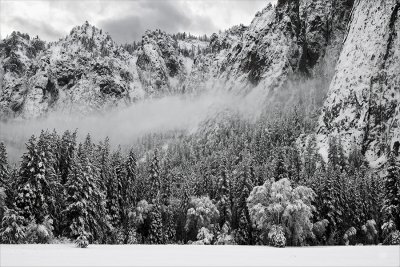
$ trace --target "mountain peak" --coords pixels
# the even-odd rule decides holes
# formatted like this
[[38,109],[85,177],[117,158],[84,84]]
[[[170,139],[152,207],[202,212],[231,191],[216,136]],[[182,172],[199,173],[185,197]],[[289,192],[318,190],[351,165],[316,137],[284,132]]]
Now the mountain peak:
[[95,39],[95,38],[103,40],[106,39],[111,39],[111,36],[107,33],[103,32],[103,30],[98,28],[94,25],[91,25],[87,20],[83,25],[74,27],[70,32],[71,33],[67,36],[67,40],[68,38],[72,38],[72,39],[81,37],[86,36],[84,37]]
[[74,53],[87,53],[85,52],[93,53],[97,55],[107,56],[111,53],[117,52],[118,55],[123,54],[122,48],[116,43],[113,40],[109,34],[100,29],[86,21],[83,25],[74,27],[66,37],[58,42],[58,46],[61,46],[66,49],[68,47],[69,50]]

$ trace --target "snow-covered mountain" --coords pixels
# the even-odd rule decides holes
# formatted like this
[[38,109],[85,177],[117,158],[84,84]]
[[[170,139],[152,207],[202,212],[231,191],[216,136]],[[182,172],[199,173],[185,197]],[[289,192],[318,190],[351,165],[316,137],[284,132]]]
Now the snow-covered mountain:
[[[139,46],[133,53],[129,53],[113,41],[110,36],[88,23],[74,28],[68,36],[55,43],[45,44],[39,50],[34,48],[36,39],[31,39],[26,35],[14,33],[2,42],[0,50],[3,69],[1,83],[0,116],[3,118],[16,117],[28,118],[39,117],[53,110],[84,113],[120,105],[128,105],[134,101],[148,97],[162,97],[163,95],[217,89],[234,89],[239,93],[247,93],[251,90],[263,95],[283,87],[289,78],[298,74],[311,75],[318,70],[324,72],[322,65],[326,62],[334,61],[337,56],[346,27],[351,8],[345,1],[321,1],[303,0],[299,1],[278,1],[276,7],[270,4],[263,10],[257,14],[249,26],[235,26],[221,33],[212,35],[208,42],[193,38],[176,38],[159,30],[145,32]],[[324,59],[333,54],[329,60]]]
[[128,105],[135,101],[151,96],[160,96],[173,93],[189,72],[193,61],[190,55],[185,56],[180,51],[194,41],[180,40],[180,44],[169,35],[159,30],[146,32],[138,49],[131,54],[126,51],[123,47],[115,43],[109,35],[86,22],[82,26],[78,26],[72,29],[69,35],[57,42],[47,44],[37,38],[31,39],[28,35],[15,32],[10,36],[2,41],[0,48],[0,61],[2,66],[0,74],[1,85],[0,112],[0,118],[37,118],[54,111],[85,114],[118,106]]
[[43,49],[38,50],[34,56],[29,53],[33,45],[33,41],[29,37],[14,33],[7,39],[3,41],[2,52],[4,70],[2,81],[2,96],[0,103],[2,116],[14,116],[26,118],[38,117],[51,110],[60,110],[78,112],[84,112],[122,103],[127,103],[141,95],[141,89],[138,85],[138,80],[135,65],[135,58],[113,42],[110,36],[98,29],[86,23],[82,26],[75,27],[68,36],[53,44],[43,44]]
[[75,27],[67,37],[57,42],[46,44],[22,34],[15,34],[2,41],[0,49],[1,73],[0,118],[19,117],[26,118],[39,117],[53,110],[85,113],[110,107],[125,105],[149,97],[160,97],[172,94],[198,93],[207,90],[228,90],[245,95],[255,95],[258,100],[264,101],[300,80],[324,79],[323,83],[316,84],[318,90],[328,92],[317,130],[321,148],[326,147],[330,135],[341,135],[346,146],[350,147],[353,141],[362,146],[372,162],[398,144],[400,133],[398,125],[399,111],[399,19],[400,0],[278,0],[276,5],[269,5],[259,12],[248,26],[238,25],[203,40],[192,38],[177,38],[160,30],[146,31],[136,50],[129,53],[113,41],[109,35],[86,23],[82,26]]

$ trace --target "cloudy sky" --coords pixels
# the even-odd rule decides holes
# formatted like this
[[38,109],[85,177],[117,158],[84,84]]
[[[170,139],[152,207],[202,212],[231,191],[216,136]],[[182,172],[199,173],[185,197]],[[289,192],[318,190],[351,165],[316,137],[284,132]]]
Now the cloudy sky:
[[0,0],[0,29],[1,37],[4,38],[14,30],[27,33],[33,36],[39,35],[40,38],[50,41],[54,41],[68,34],[74,26],[83,24],[86,20],[90,23],[109,32],[115,41],[122,43],[138,40],[146,29],[154,29],[159,28],[171,33],[183,31],[197,35],[208,34],[222,30],[234,25],[242,23],[246,25],[250,23],[256,12],[260,10],[270,2],[274,3],[277,0],[109,0],[86,0],[82,1],[74,0]]

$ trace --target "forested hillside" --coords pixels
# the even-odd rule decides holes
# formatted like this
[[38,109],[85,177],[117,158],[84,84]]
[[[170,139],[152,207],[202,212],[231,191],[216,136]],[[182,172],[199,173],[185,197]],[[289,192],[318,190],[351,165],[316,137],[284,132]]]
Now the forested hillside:
[[236,115],[225,115],[218,119],[206,122],[201,131],[188,135],[176,132],[169,135],[169,142],[165,145],[166,134],[155,134],[142,137],[131,150],[111,149],[108,139],[95,144],[89,134],[80,144],[75,132],[67,131],[63,133],[44,131],[38,136],[29,138],[19,168],[8,167],[5,147],[1,146],[2,219],[1,236],[2,243],[46,243],[67,238],[85,246],[86,242],[105,244],[162,244],[175,243],[265,245],[281,246],[355,244],[398,244],[400,236],[399,168],[392,153],[387,172],[378,172],[370,169],[360,150],[354,147],[349,156],[345,156],[340,140],[331,138],[327,163],[319,155],[314,134],[302,149],[296,143],[300,134],[310,132],[314,126],[298,108],[287,112],[264,116],[254,123],[245,120]]

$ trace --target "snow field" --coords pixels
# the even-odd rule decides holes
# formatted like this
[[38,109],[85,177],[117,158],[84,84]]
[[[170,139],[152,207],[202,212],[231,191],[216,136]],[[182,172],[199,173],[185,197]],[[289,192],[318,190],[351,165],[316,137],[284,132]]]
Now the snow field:
[[400,246],[357,246],[343,247],[339,246],[331,247],[302,247],[276,248],[264,246],[213,246],[179,245],[91,245],[85,249],[76,248],[74,244],[65,244],[61,245],[0,245],[0,266],[81,266],[377,266],[381,267],[392,266],[400,266]]

